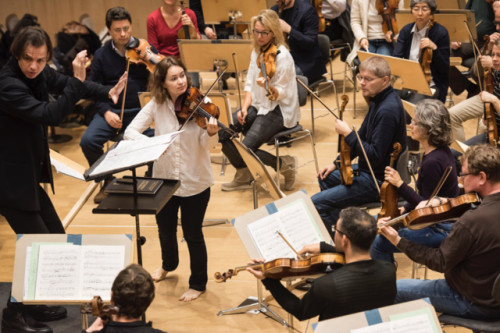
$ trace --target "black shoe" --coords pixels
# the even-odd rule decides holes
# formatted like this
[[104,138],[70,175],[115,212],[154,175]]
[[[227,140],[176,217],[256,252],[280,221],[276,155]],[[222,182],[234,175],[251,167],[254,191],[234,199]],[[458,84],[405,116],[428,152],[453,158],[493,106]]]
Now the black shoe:
[[2,333],[53,333],[52,329],[48,326],[44,324],[37,321],[28,314],[6,308],[3,311],[1,329]]
[[59,306],[34,305],[25,305],[23,311],[28,314],[36,320],[44,322],[51,321],[59,320],[67,317],[67,312],[66,308]]

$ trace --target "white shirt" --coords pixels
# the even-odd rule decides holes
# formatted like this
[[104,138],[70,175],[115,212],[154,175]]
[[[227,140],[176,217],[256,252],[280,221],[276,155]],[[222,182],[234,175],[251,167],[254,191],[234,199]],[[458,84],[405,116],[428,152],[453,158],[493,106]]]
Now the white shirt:
[[385,35],[382,28],[383,21],[383,17],[378,12],[376,8],[376,0],[369,0],[368,13],[368,20],[367,39],[370,40],[381,39],[385,39]]
[[329,20],[332,20],[340,16],[346,9],[346,0],[323,0],[322,3],[321,10],[324,17]]
[[[213,177],[210,159],[209,149],[215,146],[218,141],[218,135],[209,136],[206,130],[198,126],[195,121],[189,121],[183,128],[183,132],[177,137],[162,156],[153,165],[153,177],[158,178],[181,180],[181,185],[175,193],[176,196],[185,197],[195,195],[202,192],[213,184]],[[174,105],[169,98],[164,104],[158,104],[154,97],[137,115],[128,126],[124,134],[124,139],[139,140],[147,137],[141,133],[155,122],[155,135],[161,135],[177,131],[180,125],[174,111]]]
[[[426,33],[428,28],[428,24],[422,29],[419,31],[417,31],[417,27],[415,23],[411,31],[413,34],[409,57],[409,60],[417,61],[418,63],[419,59],[418,59],[420,52],[420,43],[422,38],[425,38]],[[431,75],[431,81],[429,85],[432,86],[436,86]]]
[[290,128],[294,127],[300,119],[300,111],[296,78],[294,63],[292,56],[285,46],[282,45],[278,48],[279,52],[275,58],[276,66],[276,72],[270,80],[270,85],[274,87],[278,90],[279,95],[277,101],[272,101],[267,97],[265,88],[258,85],[256,81],[259,77],[260,69],[257,65],[257,60],[258,54],[254,49],[252,52],[244,90],[252,93],[252,101],[251,105],[255,107],[258,111],[258,115],[265,115],[279,105],[282,113],[285,127]]

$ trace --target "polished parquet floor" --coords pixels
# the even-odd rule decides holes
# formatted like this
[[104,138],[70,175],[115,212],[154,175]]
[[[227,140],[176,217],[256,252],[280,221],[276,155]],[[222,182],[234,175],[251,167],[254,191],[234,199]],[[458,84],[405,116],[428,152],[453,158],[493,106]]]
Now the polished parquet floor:
[[[155,327],[172,333],[208,331],[213,332],[286,332],[286,328],[262,314],[253,314],[249,313],[217,317],[217,313],[221,310],[235,307],[248,297],[257,295],[256,280],[244,271],[225,283],[216,283],[213,278],[213,273],[246,264],[249,258],[235,230],[230,223],[203,228],[208,250],[208,264],[209,280],[206,292],[198,300],[188,303],[179,302],[178,297],[188,288],[189,262],[186,243],[182,241],[182,229],[178,229],[178,239],[180,243],[180,266],[168,279],[157,284],[156,297],[147,314],[148,320],[152,320]],[[234,174],[234,167],[228,166],[224,175],[220,175],[221,165],[212,164],[215,179],[206,219],[230,219],[245,214],[253,209],[252,191],[230,192],[221,192],[221,183],[230,181]],[[113,234],[134,233],[134,217],[124,215],[96,215],[91,212],[95,206],[92,199],[87,202],[68,228],[66,232],[76,234]],[[320,168],[331,162],[336,155],[338,136],[333,129],[333,117],[316,101],[314,105],[316,120],[316,146]],[[295,143],[291,148],[282,148],[280,154],[290,154],[298,157],[299,165],[295,190],[304,189],[310,196],[319,190],[316,180],[316,175],[309,144],[306,139]],[[55,195],[49,194],[62,220],[90,184],[59,174],[55,174]],[[148,239],[143,248],[143,257],[144,267],[151,272],[160,265],[160,252],[155,221],[153,216],[141,215],[141,233]],[[15,245],[15,236],[3,217],[0,216],[0,281],[12,281]],[[67,143],[52,145],[52,149],[83,165],[87,164],[79,146],[79,139],[85,130],[84,126],[78,128],[57,128],[58,134],[70,134],[74,138]],[[344,118],[349,123],[359,127],[367,111],[367,106],[359,91],[357,97],[357,117],[353,120],[353,92],[352,85],[347,83],[347,94],[350,98]],[[411,263],[406,256],[399,254],[397,258],[399,265],[398,278],[411,278]],[[337,58],[332,65],[337,89],[341,91],[344,65]],[[309,102],[301,108],[302,116],[301,124],[306,128],[311,127],[310,106]],[[294,320],[295,329],[300,332],[311,331],[311,323],[317,321],[317,317],[310,322]],[[331,89],[322,93],[321,97],[332,109],[336,106],[334,94]],[[272,202],[271,197],[264,191],[259,191],[259,206]],[[271,302],[271,308],[286,319],[286,314],[275,302]],[[474,134],[477,122],[471,121],[467,126],[468,137]],[[465,329],[445,328],[446,332],[465,332]],[[429,278],[437,278],[443,275],[429,271]],[[231,98],[231,104],[236,108],[237,102],[234,94]],[[453,97],[456,103],[466,97],[462,95]],[[273,152],[273,146],[266,146],[269,150]]]

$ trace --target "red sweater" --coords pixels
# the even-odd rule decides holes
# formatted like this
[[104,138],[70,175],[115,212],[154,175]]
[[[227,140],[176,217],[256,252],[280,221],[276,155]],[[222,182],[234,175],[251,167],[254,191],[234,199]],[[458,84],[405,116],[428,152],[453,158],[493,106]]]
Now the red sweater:
[[[182,26],[181,20],[172,28],[168,26],[163,17],[160,7],[149,15],[147,19],[147,36],[148,42],[156,48],[162,55],[179,57],[179,51],[177,41],[177,32]],[[199,32],[195,13],[190,9],[186,8],[185,12],[191,19],[199,35]]]

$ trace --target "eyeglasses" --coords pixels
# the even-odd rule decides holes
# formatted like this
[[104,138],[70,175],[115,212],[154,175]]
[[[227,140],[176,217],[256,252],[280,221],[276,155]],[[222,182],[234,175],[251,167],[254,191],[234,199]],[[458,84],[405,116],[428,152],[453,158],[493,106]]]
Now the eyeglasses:
[[270,31],[259,31],[255,29],[252,30],[254,35],[256,36],[260,35],[264,37],[266,37],[272,32]]
[[360,74],[359,79],[360,83],[361,81],[365,81],[366,83],[370,83],[375,80],[377,79],[381,79],[381,77],[371,77],[361,76]]
[[460,173],[459,176],[461,178],[463,178],[468,175],[477,175],[474,173]]
[[123,31],[125,33],[129,31],[130,30],[130,26],[124,26],[126,27],[119,28],[115,28],[112,30],[116,33],[121,33]]
[[337,232],[341,234],[346,235],[348,238],[349,236],[347,234],[338,228],[337,229],[336,225],[332,225],[331,230],[333,230],[331,231],[335,233]]

